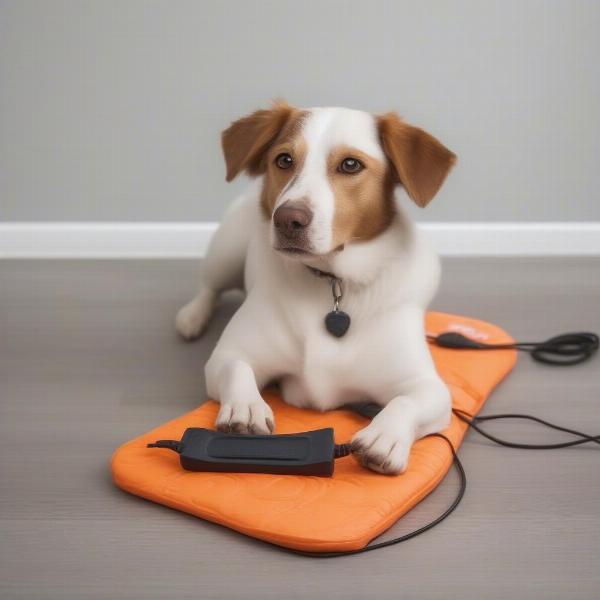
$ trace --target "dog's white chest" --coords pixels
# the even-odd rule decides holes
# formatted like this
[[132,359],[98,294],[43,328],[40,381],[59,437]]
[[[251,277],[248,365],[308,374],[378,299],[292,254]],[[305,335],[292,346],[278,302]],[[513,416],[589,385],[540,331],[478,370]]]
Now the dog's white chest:
[[325,330],[325,325],[320,323],[319,328],[323,331],[313,331],[308,334],[302,346],[301,354],[298,358],[296,370],[282,378],[282,392],[286,401],[295,406],[329,410],[351,402],[369,398],[369,394],[359,380],[352,375],[358,371],[361,359],[358,345],[350,338],[335,338]]

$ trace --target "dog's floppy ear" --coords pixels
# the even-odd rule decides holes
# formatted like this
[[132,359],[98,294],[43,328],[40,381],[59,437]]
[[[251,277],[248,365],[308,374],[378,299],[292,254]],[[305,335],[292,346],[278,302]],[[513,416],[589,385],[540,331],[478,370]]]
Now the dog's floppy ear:
[[429,203],[438,191],[456,160],[456,156],[435,138],[420,128],[414,127],[404,122],[394,113],[388,113],[377,118],[378,129],[384,151],[392,164],[398,179],[411,198],[418,206],[423,207]]
[[221,140],[227,169],[226,180],[231,181],[243,170],[252,176],[260,175],[265,169],[263,158],[266,151],[296,109],[284,102],[279,100],[274,102],[272,108],[259,110],[234,122],[222,133]]

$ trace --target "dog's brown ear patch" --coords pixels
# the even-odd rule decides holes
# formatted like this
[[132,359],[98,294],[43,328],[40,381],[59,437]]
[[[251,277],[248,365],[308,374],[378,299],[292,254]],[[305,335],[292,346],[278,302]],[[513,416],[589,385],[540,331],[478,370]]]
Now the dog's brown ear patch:
[[423,207],[427,205],[437,193],[456,160],[456,156],[435,138],[420,128],[414,127],[404,122],[394,113],[388,113],[377,118],[378,129],[384,151],[393,165],[399,181],[404,187],[411,198],[418,206]]
[[232,123],[230,127],[222,133],[221,141],[227,169],[226,180],[231,181],[243,170],[254,176],[262,174],[265,170],[264,155],[266,151],[290,118],[297,110],[283,101],[276,101],[272,108],[257,111]]

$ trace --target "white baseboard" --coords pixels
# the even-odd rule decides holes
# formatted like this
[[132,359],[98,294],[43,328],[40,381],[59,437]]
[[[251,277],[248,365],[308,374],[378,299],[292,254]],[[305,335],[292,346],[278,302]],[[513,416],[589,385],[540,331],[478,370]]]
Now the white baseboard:
[[[37,223],[14,222],[0,224],[0,258],[185,258],[202,256],[206,251],[211,236],[217,227],[216,223],[207,222],[193,223],[88,223],[84,222],[66,223]],[[423,223],[419,225],[430,238],[440,254],[451,256],[600,256],[600,222],[584,223],[577,222],[481,223],[454,222],[450,223]]]

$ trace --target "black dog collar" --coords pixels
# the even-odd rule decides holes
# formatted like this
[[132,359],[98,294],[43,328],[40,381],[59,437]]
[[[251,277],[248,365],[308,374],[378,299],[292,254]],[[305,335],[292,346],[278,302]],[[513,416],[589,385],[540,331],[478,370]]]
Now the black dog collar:
[[338,278],[332,273],[311,267],[307,265],[307,267],[312,274],[321,278],[328,278],[330,281],[333,299],[333,310],[326,315],[324,321],[327,331],[332,335],[339,338],[345,335],[349,328],[351,323],[350,316],[345,312],[339,309],[340,303],[343,297],[343,285],[342,280]]

